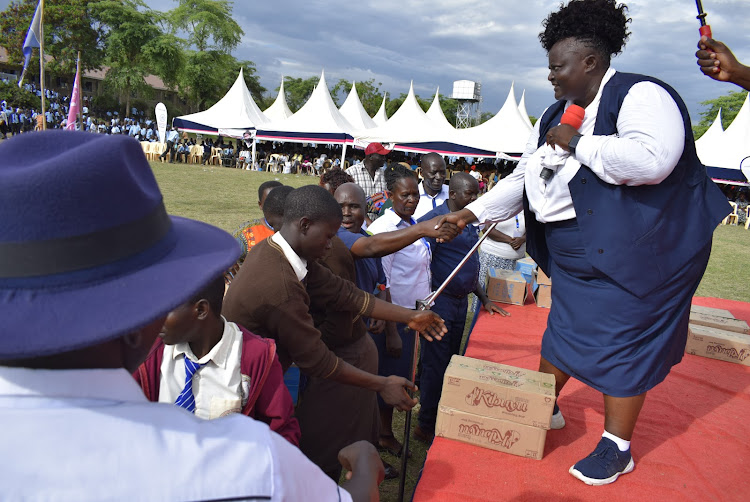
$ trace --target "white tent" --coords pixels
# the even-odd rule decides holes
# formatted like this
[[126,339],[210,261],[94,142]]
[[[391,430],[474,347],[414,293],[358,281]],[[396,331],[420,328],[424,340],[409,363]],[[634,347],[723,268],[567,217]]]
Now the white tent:
[[384,124],[372,129],[355,131],[356,144],[366,145],[372,142],[389,143],[407,143],[441,141],[446,141],[452,134],[451,128],[446,119],[445,124],[441,124],[429,118],[420,106],[416,99],[412,83],[406,98],[394,115]]
[[263,140],[303,143],[332,143],[343,144],[342,161],[343,166],[347,144],[352,142],[351,132],[355,129],[343,116],[332,99],[326,83],[324,71],[322,72],[320,80],[307,102],[295,113],[286,119],[267,123],[257,130],[257,138]]
[[386,111],[386,99],[387,93],[384,93],[383,100],[379,109],[377,113],[372,118],[376,125],[380,126],[384,124],[388,121],[388,117]]
[[527,116],[525,120],[515,99],[513,83],[504,104],[498,113],[490,120],[475,127],[457,130],[457,142],[471,147],[498,152],[521,154],[524,150],[532,129]]
[[441,107],[439,97],[439,88],[438,86],[435,96],[431,105],[426,113],[429,118],[443,127],[447,126],[454,130],[455,128],[447,119]]
[[705,131],[703,135],[695,141],[696,149],[698,155],[704,165],[713,165],[714,159],[721,148],[716,148],[723,140],[724,131],[722,123],[721,112],[720,108],[714,121],[709,128]]
[[207,110],[174,118],[173,125],[180,130],[191,132],[213,134],[219,134],[240,138],[245,131],[256,128],[268,122],[267,118],[255,103],[245,83],[242,68],[235,82],[226,94],[214,105]]
[[265,116],[271,121],[276,121],[283,120],[293,115],[293,113],[287,105],[284,88],[284,77],[282,76],[278,95],[273,104],[264,111]]
[[716,180],[724,180],[747,183],[750,172],[750,134],[750,99],[748,94],[739,112],[725,131],[721,132],[721,122],[719,116],[706,133],[696,141],[696,149],[701,162],[707,166],[709,176]]
[[353,82],[352,87],[344,103],[339,110],[346,120],[357,130],[373,128],[377,126],[376,122],[368,115],[359,98],[356,88],[356,83]]
[[524,90],[518,106],[519,111],[521,115],[524,119],[530,129],[533,129],[533,125],[530,120],[526,107],[525,102],[525,90]]

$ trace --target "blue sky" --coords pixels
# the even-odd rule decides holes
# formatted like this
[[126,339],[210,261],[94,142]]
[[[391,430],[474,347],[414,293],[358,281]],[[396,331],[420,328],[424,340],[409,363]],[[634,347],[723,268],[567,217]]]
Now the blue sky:
[[[547,58],[537,39],[543,18],[559,6],[559,0],[365,0],[355,1],[325,0],[234,1],[234,17],[246,33],[233,55],[256,62],[262,85],[272,91],[276,89],[282,75],[305,78],[319,74],[323,68],[330,84],[341,78],[360,81],[374,78],[382,89],[396,96],[407,91],[413,79],[417,95],[430,98],[439,86],[443,94],[450,95],[453,80],[468,79],[482,82],[482,111],[496,113],[502,105],[513,81],[518,100],[525,89],[528,113],[537,116],[554,100],[551,86],[547,81]],[[621,71],[644,73],[665,80],[682,95],[696,123],[701,102],[740,88],[710,80],[698,71],[694,56],[698,37],[695,2],[691,0],[633,0],[628,2],[631,36],[622,54],[612,60],[613,67]],[[750,16],[750,2],[746,0],[703,0],[715,38],[729,45],[740,60],[750,64],[750,32],[742,26]],[[176,0],[148,0],[149,7],[167,11],[176,5]],[[0,9],[6,8],[10,0],[0,0]]]

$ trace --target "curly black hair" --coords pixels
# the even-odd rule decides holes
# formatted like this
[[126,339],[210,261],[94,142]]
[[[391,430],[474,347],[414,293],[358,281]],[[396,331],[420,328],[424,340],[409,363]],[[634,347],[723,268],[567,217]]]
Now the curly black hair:
[[571,37],[585,43],[590,47],[598,51],[608,61],[613,56],[621,52],[630,33],[627,29],[627,24],[633,20],[625,15],[629,8],[624,4],[617,4],[615,0],[572,0],[566,5],[561,4],[559,11],[551,13],[543,22],[544,31],[539,34],[540,43],[548,53],[558,41]]
[[335,192],[338,187],[345,183],[354,182],[354,178],[339,168],[330,169],[320,176],[320,183],[325,184],[329,184],[331,192]]
[[386,168],[385,171],[384,176],[386,184],[386,189],[391,193],[396,183],[402,179],[407,178],[416,178],[416,174],[410,169],[397,163],[393,163]]

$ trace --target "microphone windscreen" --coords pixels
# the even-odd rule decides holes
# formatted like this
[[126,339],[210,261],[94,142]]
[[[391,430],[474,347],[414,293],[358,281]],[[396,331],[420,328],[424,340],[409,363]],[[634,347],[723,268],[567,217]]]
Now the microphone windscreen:
[[569,125],[575,128],[575,129],[579,129],[582,125],[585,114],[585,109],[578,105],[572,104],[565,110],[562,116],[560,123]]

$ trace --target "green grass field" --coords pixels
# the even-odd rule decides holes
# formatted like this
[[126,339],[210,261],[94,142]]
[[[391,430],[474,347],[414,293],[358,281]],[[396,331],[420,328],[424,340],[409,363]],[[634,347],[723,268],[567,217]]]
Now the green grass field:
[[[274,179],[294,187],[317,183],[317,178],[309,176],[287,175],[245,171],[215,166],[203,166],[152,162],[152,167],[164,195],[166,206],[169,213],[207,222],[231,232],[244,222],[262,216],[258,206],[257,189],[262,182]],[[705,275],[696,295],[746,301],[750,301],[750,231],[738,226],[719,226],[715,232],[711,258]],[[413,456],[410,460],[407,472],[406,499],[409,499],[426,456],[426,446],[412,438],[410,444]],[[398,479],[385,481],[381,486],[381,501],[397,501]],[[401,441],[404,427],[404,413],[395,412],[394,417],[394,433]],[[399,465],[400,459],[384,453],[384,459],[395,466]],[[416,424],[416,412],[412,421],[412,429]]]

